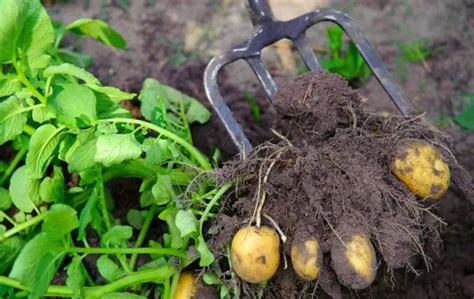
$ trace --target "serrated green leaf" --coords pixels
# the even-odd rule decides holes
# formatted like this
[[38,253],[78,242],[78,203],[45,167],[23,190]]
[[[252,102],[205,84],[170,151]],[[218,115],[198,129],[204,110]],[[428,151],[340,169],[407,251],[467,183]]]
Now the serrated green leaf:
[[85,281],[85,277],[82,271],[82,257],[78,256],[74,256],[71,262],[67,268],[67,275],[66,284],[73,292],[73,299],[79,299],[84,298],[84,294],[83,289]]
[[58,74],[63,75],[75,77],[82,80],[87,84],[90,84],[96,86],[101,85],[100,81],[92,74],[85,70],[72,64],[64,63],[60,65],[54,65],[47,67],[43,72],[44,77],[51,77]]
[[76,118],[86,117],[90,120],[94,120],[97,118],[96,111],[96,98],[93,91],[86,87],[76,84],[67,83],[61,86],[63,89],[58,93],[56,97],[51,97],[48,104],[51,104],[55,109],[57,114],[57,118],[59,122],[69,127],[76,127]]
[[152,188],[152,192],[154,199],[154,203],[158,205],[162,205],[166,204],[172,200],[175,195],[172,185],[171,178],[167,175],[159,175],[157,178],[156,183],[154,184]]
[[84,35],[95,39],[103,43],[108,46],[123,49],[127,49],[127,43],[120,34],[109,26],[108,24],[101,20],[95,19],[79,19],[66,26],[64,30],[70,31],[79,35]]
[[101,276],[105,278],[106,280],[110,282],[114,281],[123,274],[123,272],[115,262],[110,259],[107,255],[102,255],[97,261],[97,268]]
[[46,124],[37,129],[31,138],[28,153],[26,157],[26,165],[30,173],[33,178],[42,178],[47,168],[54,157],[55,152],[58,150],[58,146],[61,139],[61,133],[64,128],[57,128],[51,124]]
[[196,240],[196,249],[199,253],[200,254],[200,258],[199,265],[202,267],[209,266],[214,260],[215,259],[213,254],[212,253],[208,248],[205,241],[202,236],[199,236]]
[[140,211],[139,211],[135,209],[132,209],[128,211],[126,218],[127,218],[127,222],[136,229],[140,229],[143,223],[143,217]]
[[102,163],[106,166],[110,166],[131,159],[135,159],[139,158],[142,152],[141,146],[132,134],[110,134],[108,135],[102,135],[98,137],[97,144],[97,150],[95,156],[95,161],[98,163]]
[[65,157],[66,162],[68,162],[68,168],[69,172],[76,173],[80,172],[95,165],[95,157],[97,150],[97,138],[94,130],[89,130],[85,131],[81,131],[78,135],[74,143],[66,154]]
[[10,268],[23,247],[25,243],[21,237],[17,236],[14,236],[7,239],[0,243],[0,275],[5,275]]
[[21,83],[17,76],[15,76],[7,74],[3,79],[0,79],[0,98],[12,95],[21,89]]
[[7,210],[11,207],[12,203],[10,195],[8,191],[2,187],[0,187],[0,210]]
[[58,269],[60,261],[65,254],[62,251],[62,241],[55,241],[50,239],[47,233],[42,232],[29,241],[22,250],[14,263],[11,271],[9,277],[17,280],[30,291],[29,296],[31,298],[39,298],[45,293],[50,283]]
[[470,130],[474,130],[474,105],[467,108],[462,112],[455,117],[454,119],[457,124],[465,129]]
[[72,207],[62,204],[54,204],[47,213],[42,225],[42,231],[48,234],[50,239],[55,239],[62,240],[65,236],[71,232],[79,226],[79,224],[76,212]]
[[122,244],[133,236],[133,228],[130,226],[116,225],[118,226],[114,226],[108,231],[103,235],[101,240],[104,245],[107,246],[117,246]]
[[14,96],[13,96],[0,103],[0,145],[4,144],[4,143],[13,139],[18,135],[22,133],[23,127],[27,120],[25,113],[21,113],[22,106],[20,100]]
[[86,84],[86,86],[95,91],[106,95],[115,103],[119,103],[124,100],[129,100],[133,99],[136,95],[135,93],[130,93],[124,92],[119,89],[115,87],[107,86],[100,86],[102,85],[95,83],[97,84]]
[[53,176],[44,178],[40,185],[40,197],[43,202],[63,203],[64,199],[64,188],[65,182],[61,167],[54,166]]
[[196,218],[191,210],[180,210],[176,215],[175,222],[176,226],[180,232],[181,237],[188,237],[197,232],[198,230],[198,222]]
[[17,169],[13,174],[10,181],[9,191],[11,199],[14,205],[20,210],[24,212],[28,213],[32,212],[34,207],[39,201],[39,190],[40,184],[39,180],[31,177],[28,170],[25,165]]
[[165,246],[170,246],[170,247],[178,249],[184,246],[184,241],[181,237],[180,233],[175,223],[176,223],[175,218],[177,213],[176,209],[172,208],[168,208],[164,210],[159,214],[159,219],[164,220],[167,224],[169,232],[170,240],[169,239],[169,244],[165,244]]

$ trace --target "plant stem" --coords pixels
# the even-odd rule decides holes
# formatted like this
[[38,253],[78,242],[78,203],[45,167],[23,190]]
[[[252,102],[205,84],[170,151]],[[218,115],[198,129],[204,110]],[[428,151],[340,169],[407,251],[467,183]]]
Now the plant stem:
[[42,104],[46,104],[46,99],[32,84],[25,75],[23,71],[19,66],[16,60],[17,59],[13,59],[12,63],[17,73],[19,79],[27,88],[37,99],[39,99]]
[[31,136],[35,133],[36,129],[33,127],[27,124],[26,123],[23,127],[23,131],[27,134]]
[[[176,270],[170,265],[167,264],[153,269],[134,272],[109,284],[101,286],[89,287],[84,288],[85,298],[100,298],[106,294],[115,292],[132,286],[149,282],[154,282],[163,281],[173,275]],[[49,286],[45,295],[45,297],[72,297],[74,292],[66,286]],[[0,285],[11,287],[28,292],[28,288],[24,286],[16,280],[5,276],[0,276]],[[29,294],[21,292],[16,294],[19,297],[23,295],[26,296]]]
[[170,278],[167,278],[164,282],[163,299],[170,299]]
[[46,217],[47,213],[41,213],[26,222],[21,223],[5,232],[3,235],[0,235],[0,243],[7,239],[8,238],[26,229],[40,222]]
[[219,189],[219,190],[214,196],[208,204],[199,221],[201,233],[202,233],[202,228],[204,223],[209,215],[211,210],[224,193],[228,191],[233,185],[233,183],[232,182],[228,182]]
[[148,247],[126,248],[113,248],[91,247],[68,247],[63,250],[68,253],[89,254],[148,254],[165,255],[174,256],[182,258],[186,258],[188,257],[186,252],[172,248],[160,248]]
[[17,153],[13,159],[9,164],[8,167],[0,180],[0,186],[2,186],[14,171],[16,168],[19,162],[20,162],[27,152],[27,148],[26,147],[22,147]]
[[[158,206],[154,204],[152,204],[152,205],[146,216],[138,236],[135,244],[135,248],[136,248],[140,247],[143,243],[147,234],[147,233],[156,213],[158,208]],[[138,254],[133,254],[131,257],[130,263],[129,265],[131,270],[133,271],[137,262]]]
[[170,289],[170,299],[175,298],[175,294],[177,289],[178,284],[180,275],[181,275],[181,271],[176,271],[176,272],[172,277]]
[[5,170],[5,172],[0,180],[0,186],[3,186],[7,180],[16,168],[16,167],[21,160],[25,156],[27,151],[29,151],[24,147],[22,147],[15,156],[8,166],[7,170]]
[[203,170],[211,170],[211,165],[207,158],[196,148],[191,144],[186,141],[186,140],[167,130],[153,124],[140,120],[136,119],[118,118],[112,118],[110,119],[98,120],[98,122],[110,122],[119,123],[134,124],[139,125],[146,128],[154,131],[174,141],[180,145],[188,151],[196,160],[200,165]]
[[16,226],[19,224],[15,221],[4,212],[0,210],[0,216],[2,216],[4,218],[14,226]]
[[101,208],[105,223],[108,231],[111,229],[111,223],[109,215],[109,213],[106,201],[105,193],[105,189],[103,179],[102,170],[101,166],[96,166],[97,172],[97,181],[99,193],[100,203]]

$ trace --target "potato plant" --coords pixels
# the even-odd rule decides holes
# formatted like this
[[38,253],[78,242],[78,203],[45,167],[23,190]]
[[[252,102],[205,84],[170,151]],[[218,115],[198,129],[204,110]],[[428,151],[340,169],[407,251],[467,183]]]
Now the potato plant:
[[[212,264],[214,257],[207,247],[203,235],[203,225],[224,192],[230,188],[230,183],[219,188],[206,173],[213,168],[208,158],[193,146],[189,127],[190,123],[205,123],[209,118],[210,112],[196,100],[153,79],[146,80],[140,93],[141,113],[145,120],[132,118],[130,112],[120,106],[121,101],[134,99],[136,95],[102,83],[84,68],[91,61],[85,55],[61,48],[62,38],[68,34],[94,39],[112,48],[126,49],[127,45],[121,35],[101,20],[81,19],[65,26],[53,24],[39,0],[0,0],[0,144],[12,152],[11,159],[2,162],[0,188],[0,296],[38,298],[44,296],[83,298],[147,298],[154,295],[163,298],[174,298],[181,271],[191,264],[202,267]],[[107,183],[121,177],[141,178],[140,194],[128,200],[139,201],[140,209],[129,210],[126,222],[114,216],[114,201]],[[164,232],[157,238],[151,238],[149,232],[159,228]],[[141,263],[137,262],[139,255],[145,256]]]

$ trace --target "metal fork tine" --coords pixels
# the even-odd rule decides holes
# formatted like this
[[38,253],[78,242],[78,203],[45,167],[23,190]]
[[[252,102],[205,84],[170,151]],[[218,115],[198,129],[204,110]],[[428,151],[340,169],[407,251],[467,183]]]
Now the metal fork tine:
[[317,71],[322,70],[322,69],[314,52],[307,37],[305,37],[307,36],[303,34],[294,40],[294,43],[303,59],[308,68],[312,71]]
[[266,67],[263,63],[260,57],[255,56],[253,57],[248,57],[247,61],[256,75],[263,87],[271,103],[273,103],[273,98],[278,89],[271,75]]

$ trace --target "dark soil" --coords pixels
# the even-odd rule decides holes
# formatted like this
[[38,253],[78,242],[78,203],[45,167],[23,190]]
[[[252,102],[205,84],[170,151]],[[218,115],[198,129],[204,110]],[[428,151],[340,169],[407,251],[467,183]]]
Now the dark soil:
[[[262,212],[275,220],[289,239],[284,248],[284,255],[289,256],[291,240],[302,231],[319,238],[324,257],[324,265],[319,282],[322,289],[332,297],[341,297],[348,292],[338,286],[330,259],[332,247],[352,231],[364,233],[370,236],[380,262],[377,281],[386,281],[396,285],[404,279],[397,274],[408,272],[414,273],[431,269],[432,257],[436,257],[440,250],[440,231],[442,220],[436,216],[436,208],[431,200],[420,201],[392,174],[389,166],[398,146],[414,140],[431,143],[441,152],[450,166],[454,185],[466,195],[472,193],[471,178],[458,164],[445,145],[447,141],[445,136],[427,123],[422,116],[408,118],[400,117],[384,117],[368,113],[362,109],[360,98],[344,79],[325,72],[304,75],[283,86],[276,95],[275,104],[278,115],[275,130],[283,135],[258,147],[243,161],[228,162],[219,175],[222,180],[237,179],[254,175],[253,179],[241,181],[235,192],[224,200],[220,217],[214,222],[220,232],[213,236],[212,246],[216,252],[223,252],[236,229],[244,225],[252,224],[255,219],[255,206],[265,192],[267,198]],[[317,284],[301,281],[289,267],[279,271],[264,293],[266,298],[294,298],[312,294]],[[358,282],[344,274],[345,269],[336,269],[340,282],[357,287]],[[243,292],[249,296],[258,292],[258,287],[241,282]],[[264,225],[273,225],[263,217]],[[377,289],[371,289],[360,294],[368,294]]]

